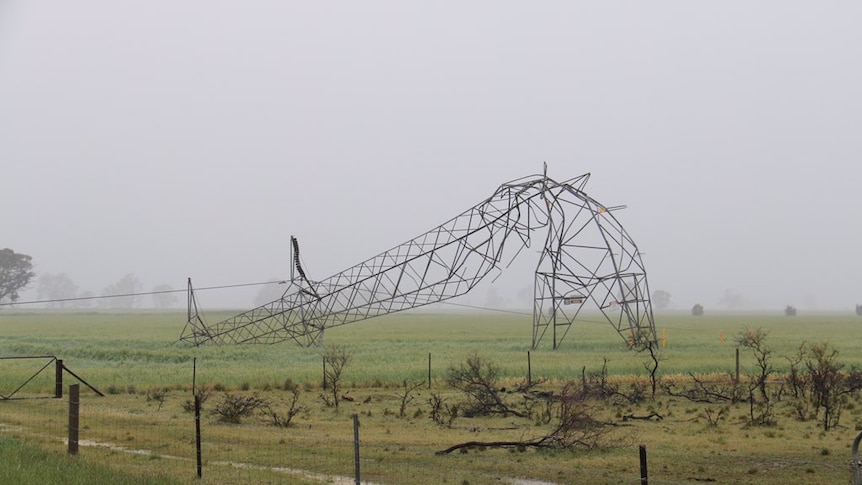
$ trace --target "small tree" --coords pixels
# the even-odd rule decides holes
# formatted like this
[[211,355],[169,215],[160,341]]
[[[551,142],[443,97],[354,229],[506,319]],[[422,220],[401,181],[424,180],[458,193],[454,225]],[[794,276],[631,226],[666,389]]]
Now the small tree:
[[650,340],[644,340],[641,344],[638,352],[647,352],[651,360],[643,362],[643,366],[649,373],[651,388],[651,399],[654,401],[659,379],[657,375],[657,371],[659,364],[664,358],[660,355],[657,342]]
[[857,316],[862,316],[862,305],[858,304],[856,306],[856,312]]
[[692,308],[691,312],[693,316],[702,316],[704,313],[704,307],[700,304],[695,304]]
[[403,418],[406,417],[406,407],[415,399],[414,392],[418,389],[426,384],[426,381],[420,381],[410,382],[404,379],[401,392],[399,395],[400,403],[399,414],[399,418]]
[[794,306],[790,305],[787,305],[784,312],[785,316],[796,316],[797,314],[797,310]]
[[668,307],[670,303],[671,299],[671,294],[664,290],[655,290],[652,295],[651,300],[657,309],[664,309]]
[[754,330],[746,329],[736,336],[736,341],[737,345],[751,350],[757,362],[758,375],[752,377],[753,383],[753,388],[760,389],[761,398],[765,401],[769,400],[766,389],[766,383],[769,376],[774,373],[774,369],[771,363],[771,356],[772,350],[766,347],[765,342],[769,332],[759,328]]
[[807,354],[806,365],[809,372],[812,389],[811,397],[813,403],[818,409],[818,415],[821,408],[823,412],[823,428],[825,432],[839,423],[841,402],[841,388],[844,377],[841,370],[845,365],[837,361],[838,350],[832,347],[828,343],[810,344]]
[[786,357],[790,366],[790,372],[786,379],[786,381],[792,400],[792,404],[798,420],[803,421],[809,419],[809,408],[810,404],[809,391],[811,384],[810,374],[803,371],[802,365],[806,358],[806,344],[804,341],[798,348],[796,354],[792,357]]
[[18,291],[24,289],[35,275],[32,269],[32,258],[28,255],[14,252],[11,248],[0,249],[0,303],[7,299],[13,303],[18,300],[19,296]]
[[338,408],[339,404],[339,396],[344,370],[351,358],[349,351],[343,347],[338,345],[332,345],[326,349],[323,355],[325,389],[329,389],[329,394],[323,393],[321,396],[327,406]]

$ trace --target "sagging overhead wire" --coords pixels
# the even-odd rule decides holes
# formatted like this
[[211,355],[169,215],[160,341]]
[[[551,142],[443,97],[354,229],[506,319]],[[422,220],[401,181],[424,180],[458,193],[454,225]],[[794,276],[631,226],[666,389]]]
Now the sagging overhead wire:
[[[165,290],[145,292],[91,296],[55,299],[33,300],[0,303],[0,306],[27,305],[33,304],[52,303],[92,300],[131,297],[176,293],[186,293],[187,289],[180,289],[176,290]],[[201,291],[233,288],[277,284],[287,284],[287,280],[273,281],[213,286],[207,287],[195,288],[195,291]]]

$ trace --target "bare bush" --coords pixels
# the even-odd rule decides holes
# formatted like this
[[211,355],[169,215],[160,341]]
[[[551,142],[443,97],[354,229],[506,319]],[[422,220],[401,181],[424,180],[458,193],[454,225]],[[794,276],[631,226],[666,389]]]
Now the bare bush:
[[581,390],[589,397],[602,400],[611,400],[617,403],[635,403],[643,401],[645,397],[643,388],[638,382],[632,385],[628,394],[620,391],[619,385],[610,382],[607,369],[608,359],[604,356],[602,366],[599,371],[586,374],[586,367],[582,368],[582,377]]
[[746,329],[736,336],[736,343],[741,347],[749,349],[756,359],[758,370],[758,374],[752,377],[752,383],[756,388],[760,390],[761,399],[765,400],[769,400],[766,388],[766,384],[769,377],[774,371],[771,361],[771,355],[772,351],[767,347],[765,343],[768,333],[760,328],[754,330]]
[[729,412],[729,406],[723,406],[717,409],[710,407],[704,407],[702,413],[698,415],[700,417],[706,420],[708,426],[714,428],[719,426],[720,422],[724,420]]
[[402,418],[406,417],[406,408],[415,398],[414,392],[421,387],[422,387],[427,383],[424,381],[420,381],[410,382],[404,379],[401,392],[399,395],[400,405],[398,417]]
[[167,389],[151,389],[147,391],[146,400],[147,402],[154,401],[158,403],[157,412],[161,408],[167,397]]
[[818,413],[823,410],[823,430],[827,431],[838,424],[840,417],[842,387],[844,376],[840,371],[845,365],[837,361],[838,350],[826,343],[813,344],[809,346],[805,363],[809,373],[811,385],[811,395],[812,403],[817,407]]
[[[204,402],[206,402],[210,394],[210,390],[202,389],[195,392],[195,397],[197,397],[199,404],[199,406],[203,407]],[[184,411],[189,412],[195,412],[195,403],[194,399],[188,399],[184,402],[183,407]]]
[[271,403],[266,403],[261,406],[261,412],[269,418],[274,426],[279,427],[289,427],[292,421],[298,414],[307,410],[306,407],[299,404],[300,392],[299,386],[294,386],[291,390],[291,398],[288,409],[286,413],[280,413],[273,407]]
[[239,424],[242,417],[247,417],[253,414],[255,410],[263,407],[268,406],[268,401],[259,397],[257,393],[247,396],[242,396],[226,394],[222,402],[221,401],[211,413],[218,416],[219,421],[228,423]]
[[[767,389],[767,381],[774,371],[771,361],[772,351],[766,345],[766,340],[768,333],[760,328],[752,330],[747,328],[736,336],[737,345],[750,350],[755,358],[757,365],[757,372],[749,377],[748,395],[749,409],[749,424],[756,426],[770,426],[775,424],[774,404]],[[759,392],[755,397],[755,390]]]
[[454,420],[458,417],[459,411],[459,404],[448,404],[445,399],[438,393],[432,393],[428,401],[431,407],[430,417],[437,425],[451,427]]
[[497,383],[500,371],[500,367],[493,362],[474,354],[457,366],[450,366],[446,375],[447,384],[463,392],[468,398],[462,413],[465,417],[496,415],[526,417],[524,413],[513,409],[507,405],[501,397]]
[[324,389],[330,391],[327,393],[322,393],[320,397],[324,402],[327,407],[333,407],[338,408],[340,399],[339,398],[344,369],[351,359],[351,354],[343,347],[336,345],[332,345],[323,353],[324,369]]

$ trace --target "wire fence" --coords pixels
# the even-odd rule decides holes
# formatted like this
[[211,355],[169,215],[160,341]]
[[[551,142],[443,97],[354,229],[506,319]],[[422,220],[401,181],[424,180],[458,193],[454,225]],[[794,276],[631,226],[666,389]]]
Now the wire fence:
[[[1,395],[10,396],[0,401],[0,432],[55,452],[68,453],[71,428],[77,428],[77,454],[82,458],[148,477],[166,477],[179,483],[246,484],[367,484],[390,485],[410,483],[508,483],[518,485],[537,485],[585,483],[677,485],[691,483],[692,479],[667,479],[668,470],[650,469],[652,476],[647,477],[648,451],[635,445],[625,449],[612,466],[584,470],[575,454],[548,455],[564,470],[549,478],[539,467],[532,470],[515,465],[523,460],[518,450],[504,451],[473,447],[464,455],[435,456],[422,436],[416,436],[411,420],[428,419],[416,406],[404,419],[395,419],[398,409],[371,406],[379,393],[396,394],[398,389],[370,391],[342,401],[340,410],[317,416],[313,425],[296,415],[290,426],[284,426],[292,405],[294,393],[289,389],[223,389],[216,386],[196,384],[199,412],[197,416],[193,388],[177,388],[175,381],[141,390],[132,385],[101,390],[89,387],[74,376],[52,356],[38,356],[32,359],[13,359],[3,362]],[[256,406],[254,413],[240,414],[234,423],[216,411],[231,398],[260,398],[267,406]],[[303,390],[304,400],[298,405],[321,406],[319,386]],[[69,390],[70,385],[80,386],[77,426],[70,421],[72,400]],[[61,398],[56,398],[57,371],[65,377]],[[206,382],[218,382],[218,370],[208,368]],[[464,474],[464,462],[474,470]]]
[[[445,464],[464,457],[430,457],[427,447],[395,435],[390,427],[372,427],[364,414],[334,413],[331,422],[309,429],[300,426],[278,427],[261,414],[244,419],[238,424],[220,422],[212,413],[212,401],[243,392],[211,394],[204,404],[200,419],[200,448],[197,444],[194,407],[189,391],[144,391],[117,389],[103,397],[81,386],[74,426],[71,415],[73,395],[66,389],[62,399],[16,399],[2,403],[4,411],[0,417],[0,431],[52,451],[66,453],[70,451],[70,437],[74,427],[78,434],[73,439],[77,456],[96,463],[108,463],[125,471],[146,470],[142,476],[174,478],[181,482],[201,480],[205,483],[269,484],[274,483],[318,484],[485,483],[482,479],[499,482],[501,477],[517,484],[574,483],[564,479],[558,482],[541,481],[477,471],[467,480],[457,468],[449,469]],[[614,483],[639,483],[634,455],[631,480],[619,476]]]

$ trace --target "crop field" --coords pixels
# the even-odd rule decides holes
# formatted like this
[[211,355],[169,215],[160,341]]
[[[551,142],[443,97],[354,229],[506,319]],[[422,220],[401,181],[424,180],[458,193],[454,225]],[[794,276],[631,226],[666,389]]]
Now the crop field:
[[[862,426],[862,402],[856,391],[841,394],[840,419],[825,432],[815,404],[800,414],[800,399],[790,399],[786,379],[801,343],[828,343],[845,374],[862,366],[862,319],[854,315],[822,314],[791,317],[730,313],[697,317],[681,314],[657,314],[660,384],[654,397],[649,394],[649,353],[634,351],[610,326],[596,318],[577,323],[554,352],[547,340],[531,351],[530,316],[500,313],[403,313],[327,330],[323,347],[304,348],[290,342],[265,346],[190,347],[176,343],[186,321],[184,312],[81,313],[5,310],[0,313],[0,357],[57,356],[73,373],[64,375],[64,387],[82,379],[106,395],[81,387],[81,446],[77,456],[66,456],[68,398],[52,399],[56,381],[49,359],[0,359],[0,394],[15,398],[0,400],[0,481],[24,483],[354,483],[354,415],[358,422],[362,484],[511,484],[638,483],[640,478],[638,446],[646,447],[650,484],[714,483],[848,483],[850,476],[850,445]],[[558,395],[569,381],[580,387],[599,382],[617,394],[585,399],[584,405],[606,433],[598,446],[568,449],[474,445],[446,454],[435,453],[463,442],[525,442],[553,431],[559,405],[532,396]],[[497,386],[507,404],[524,415],[463,416],[434,421],[434,398],[453,406],[468,397],[447,383],[447,372],[475,355],[499,367]],[[746,397],[760,368],[751,348],[740,348],[741,387],[745,398],[731,401],[688,399],[681,394],[697,380],[723,391],[732,387],[738,336],[763,329],[771,370],[768,381],[771,418],[765,423],[751,423],[756,408]],[[229,398],[254,397],[282,416],[294,405],[298,411],[288,426],[279,426],[261,409],[230,424],[214,411]],[[323,354],[330,348],[343,349],[349,357],[339,387],[337,408],[323,385]],[[207,395],[202,414],[202,479],[196,477],[194,416],[189,410],[193,384]],[[512,392],[531,377],[533,394]],[[208,322],[232,315],[207,315]]]

